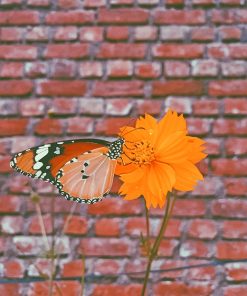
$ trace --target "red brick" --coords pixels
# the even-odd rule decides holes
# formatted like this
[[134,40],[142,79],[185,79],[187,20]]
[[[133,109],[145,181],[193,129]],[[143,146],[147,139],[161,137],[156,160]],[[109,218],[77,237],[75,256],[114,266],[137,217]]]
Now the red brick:
[[185,258],[191,258],[189,257],[198,258],[209,258],[211,257],[213,252],[212,248],[210,248],[209,244],[206,243],[202,241],[196,240],[191,240],[184,242],[181,246],[179,251],[180,257]]
[[184,4],[184,0],[166,0],[165,2],[168,7],[171,6],[180,6]]
[[117,199],[113,198],[114,199],[106,198],[108,199],[102,202],[103,203],[98,203],[88,208],[88,213],[91,215],[102,215],[100,216],[107,215],[115,215],[119,216],[124,215],[137,215],[143,212],[141,207],[140,200],[138,200],[130,202],[125,201],[121,199]]
[[55,119],[46,118],[42,119],[36,124],[35,129],[35,133],[39,135],[61,135],[63,131],[62,129],[62,125],[60,120],[56,119]]
[[141,115],[145,114],[143,113],[148,113],[154,115],[159,115],[162,109],[162,101],[146,100],[139,100],[138,99],[136,109],[137,107],[137,113]]
[[223,76],[228,77],[241,77],[245,76],[247,71],[246,70],[246,66],[245,62],[239,61],[231,61],[233,62],[221,63],[222,71]]
[[229,46],[229,53],[231,58],[236,59],[246,59],[247,57],[247,48],[246,44],[232,44],[230,45]]
[[247,139],[245,138],[227,138],[225,142],[225,148],[227,155],[243,155],[247,154]]
[[0,213],[19,213],[22,201],[18,196],[5,195],[1,195],[0,198],[1,201],[0,206]]
[[125,115],[129,115],[131,110],[133,106],[133,102],[127,99],[108,99],[106,103],[106,114],[111,115],[115,115],[119,116],[119,115],[123,116]]
[[220,105],[218,100],[210,99],[212,100],[197,100],[193,102],[193,114],[198,115],[217,115],[219,111],[219,105]]
[[77,40],[78,36],[77,27],[75,26],[68,26],[64,27],[60,27],[56,28],[55,32],[54,33],[54,40],[59,41],[68,41],[66,40],[72,41]]
[[246,195],[247,193],[247,182],[246,178],[225,178],[224,181],[226,193],[228,195],[232,195],[234,196],[239,195]]
[[24,275],[24,266],[22,262],[18,260],[12,260],[10,261],[4,262],[4,276],[8,278],[22,278]]
[[226,26],[228,27],[220,27],[219,30],[219,36],[225,41],[240,40],[241,36],[242,33],[240,28],[235,27],[231,26]]
[[[174,269],[179,268],[185,266],[185,262],[181,260],[167,259],[166,259],[164,263],[160,265],[160,269]],[[164,278],[167,280],[169,279],[176,280],[179,278],[183,277],[183,276],[185,272],[182,268],[181,270],[168,271],[164,272],[160,272],[160,277]],[[143,270],[145,267],[142,269]]]
[[45,99],[32,99],[28,100],[22,100],[20,103],[20,114],[23,116],[40,116],[45,114],[46,108],[48,101]]
[[99,77],[103,76],[103,67],[102,63],[101,63],[97,61],[88,61],[81,63],[79,66],[79,72],[81,77],[87,77],[85,78],[94,77]]
[[[59,287],[55,290],[58,291],[59,291],[58,293],[55,292],[54,296],[57,295],[55,296],[59,295],[59,294],[61,290],[67,296],[72,296],[81,294],[81,283],[77,281],[71,281],[65,280],[67,281],[59,281],[55,282],[55,287]],[[47,282],[35,282],[37,283],[33,283],[29,286],[28,295],[32,296],[41,295],[48,295],[49,291],[49,283]]]
[[50,64],[51,76],[53,78],[71,78],[75,76],[76,69],[76,65],[74,61],[63,60],[59,60]]
[[13,216],[15,217],[9,216],[4,216],[1,220],[1,232],[5,234],[14,234],[21,233],[23,230],[23,222],[24,222],[22,217],[18,216]]
[[182,80],[176,80],[172,81],[168,81],[166,82],[154,81],[153,84],[153,94],[154,96],[175,95],[199,95],[203,94],[204,90],[202,89],[204,88],[202,82],[198,81],[186,80],[188,81]]
[[140,41],[156,40],[157,36],[157,29],[156,27],[148,26],[143,26],[139,27],[136,27],[134,33],[134,39]]
[[9,63],[4,63],[1,65],[0,72],[0,77],[7,78],[17,78],[22,77],[23,73],[24,66],[23,63],[15,62],[7,62]]
[[4,11],[0,12],[0,24],[5,25],[31,25],[38,24],[39,22],[39,13],[36,11],[27,11],[29,10],[23,11],[13,10],[11,11]]
[[115,44],[111,43],[102,43],[99,49],[97,56],[98,58],[109,59],[119,58],[136,59],[141,59],[145,57],[146,51],[146,45],[142,44],[131,44],[119,43]]
[[204,239],[211,240],[215,238],[217,234],[217,228],[215,222],[210,220],[202,219],[195,219],[189,224],[188,231],[187,229],[189,237],[197,239]]
[[173,24],[186,25],[195,25],[204,24],[206,20],[205,12],[202,10],[186,10],[188,11],[168,9],[166,10],[159,10],[154,13],[154,22],[157,24],[168,24],[175,25]]
[[221,0],[221,4],[223,5],[230,6],[239,6],[243,5],[242,1],[240,0]]
[[245,135],[247,132],[247,121],[244,119],[240,120],[242,119],[234,120],[236,119],[218,119],[214,121],[213,126],[213,134],[218,135],[227,135],[229,134],[234,135]]
[[0,291],[1,295],[7,295],[5,296],[10,295],[8,296],[15,295],[19,295],[20,287],[20,285],[16,283],[6,283],[8,284],[4,284],[0,285]]
[[242,200],[224,199],[218,199],[213,202],[211,206],[211,211],[213,215],[214,216],[218,217],[231,218],[241,218],[245,219],[247,214],[247,202]]
[[110,10],[106,9],[100,9],[98,13],[98,19],[99,23],[110,24],[125,24],[123,25],[130,24],[144,24],[148,22],[149,14],[147,10],[146,10],[135,8],[127,9],[129,8],[121,8],[119,9]]
[[212,170],[214,173],[215,174],[225,176],[245,176],[247,173],[247,159],[240,159],[242,160],[234,159],[214,159],[216,160],[212,160]]
[[125,239],[107,238],[85,238],[80,241],[79,248],[78,250],[80,254],[84,254],[87,256],[111,256],[115,257],[120,256],[120,257],[125,256],[130,256],[132,255],[134,250],[133,246],[133,242],[130,241]]
[[58,0],[58,7],[62,9],[70,9],[79,7],[80,1],[78,0]]
[[218,43],[212,43],[214,44],[209,44],[207,47],[207,53],[209,58],[220,59],[225,59],[229,57],[230,55],[229,46],[224,44]]
[[57,99],[52,100],[52,104],[50,109],[48,111],[49,114],[62,115],[72,115],[76,113],[77,109],[77,100],[75,99],[59,98],[55,98]]
[[215,4],[213,0],[192,0],[193,5],[198,6],[211,6]]
[[128,27],[120,26],[110,26],[107,28],[106,35],[106,39],[109,40],[118,41],[127,40],[129,36],[129,29]]
[[209,94],[212,96],[226,96],[230,95],[235,96],[247,96],[247,81],[245,80],[235,80],[227,81],[219,80],[217,81],[211,81],[209,84]]
[[103,219],[96,220],[95,223],[94,229],[96,237],[97,236],[109,237],[112,236],[120,236],[120,223],[121,223],[120,219],[116,218],[101,218]]
[[183,216],[192,217],[201,217],[205,215],[206,211],[206,205],[204,201],[202,200],[194,199],[186,200],[180,200],[178,199],[175,204],[173,212],[173,216],[180,216],[185,217]]
[[94,265],[94,269],[95,273],[102,275],[108,274],[116,275],[120,272],[121,268],[121,262],[120,260],[108,259],[97,259],[97,260]]
[[0,58],[8,60],[8,59],[13,60],[29,60],[36,59],[37,57],[37,49],[35,46],[27,45],[1,45],[0,48]]
[[246,281],[247,277],[247,264],[245,263],[228,263],[230,264],[226,264],[225,267],[226,278],[228,281],[232,281],[237,282]]
[[152,52],[154,57],[157,58],[163,58],[182,59],[190,59],[203,57],[203,52],[204,50],[203,45],[199,44],[156,44],[158,45],[154,45]]
[[127,296],[125,295],[132,296],[141,295],[142,286],[139,284],[119,285],[106,285],[100,284],[93,288],[92,296],[101,296],[105,295],[112,296],[116,295],[121,296]]
[[88,11],[79,11],[73,10],[75,11],[65,11],[67,12],[59,11],[53,11],[46,15],[46,19],[45,20],[47,24],[52,25],[60,25],[79,24],[77,25],[84,24],[89,24],[93,22],[94,20],[94,12]]
[[66,234],[75,235],[82,235],[87,233],[88,229],[88,223],[85,217],[77,216],[74,215],[69,217],[68,216],[64,218],[64,225],[67,225],[64,230],[64,231]]
[[243,296],[247,295],[247,286],[245,285],[240,286],[236,286],[232,285],[234,286],[228,286],[223,288],[224,293],[223,296],[228,296],[243,295]]
[[236,241],[238,242],[230,241],[232,242],[223,241],[219,241],[216,245],[216,258],[223,260],[236,260],[245,259],[247,256],[247,243],[242,241]]
[[14,42],[20,41],[22,39],[23,31],[24,31],[23,28],[11,27],[2,27],[0,30],[0,39],[1,41]]
[[156,78],[160,76],[161,74],[161,64],[156,62],[139,62],[135,64],[135,75],[139,78],[147,79]]
[[201,284],[197,284],[189,285],[184,283],[178,282],[167,282],[163,283],[160,283],[155,285],[154,290],[155,296],[182,296],[180,295],[187,296],[193,296],[197,295],[204,296],[210,296],[212,292],[212,289],[210,285]]
[[102,99],[89,98],[87,99],[80,99],[79,102],[79,113],[81,114],[85,114],[90,115],[88,114],[97,115],[102,115],[104,112],[104,100]]
[[197,41],[204,42],[213,41],[215,37],[215,32],[214,28],[206,27],[200,27],[196,28],[192,28],[191,31],[191,38],[193,41]]
[[2,0],[0,4],[0,5],[4,7],[4,8],[9,6],[13,7],[11,6],[19,6],[21,4],[21,0]]
[[42,77],[46,75],[47,73],[47,64],[43,62],[29,62],[25,64],[25,72],[28,77]]
[[99,42],[103,40],[103,28],[99,27],[82,27],[80,31],[80,40],[83,41],[95,42]]
[[93,126],[94,122],[93,119],[88,117],[89,118],[84,117],[80,118],[79,117],[75,117],[73,118],[69,118],[67,121],[67,133],[70,134],[91,134],[93,131]]
[[212,23],[217,24],[234,24],[236,22],[236,18],[234,10],[225,10],[221,9],[223,10],[212,10],[211,15],[211,19]]
[[74,261],[64,263],[62,266],[62,270],[61,272],[63,277],[80,277],[84,274],[84,270],[83,261],[81,260],[72,260]]
[[231,220],[233,221],[225,221],[223,225],[222,233],[222,237],[224,238],[231,239],[246,239],[247,237],[247,222],[245,221]]
[[171,108],[172,110],[176,110],[176,112],[186,114],[191,114],[192,110],[191,106],[192,102],[193,101],[189,98],[185,97],[180,97],[174,96],[176,97],[171,96],[169,97],[167,97],[165,101],[165,105],[166,109]]
[[13,99],[6,99],[8,100],[2,99],[0,101],[0,114],[5,116],[16,115],[18,114],[17,106],[17,102],[12,100]]
[[114,6],[129,5],[133,5],[134,0],[110,0],[110,4],[113,6],[116,5]]
[[[215,279],[216,275],[216,267],[212,266],[208,266],[204,267],[200,267],[196,268],[197,267],[191,268],[186,276],[189,280],[207,281],[211,281]],[[206,264],[208,263],[208,261],[202,260],[192,260],[188,262],[188,265]]]
[[114,60],[116,61],[109,61],[106,66],[107,66],[106,71],[107,69],[107,75],[110,77],[128,77],[132,75],[133,73],[133,63],[130,61]]
[[[158,252],[158,256],[161,257],[172,257],[174,255],[175,249],[176,249],[178,245],[178,241],[176,240],[172,240],[162,239],[160,245]],[[142,246],[140,251],[144,256],[144,252]]]
[[37,27],[29,27],[26,32],[25,37],[27,41],[47,41],[48,39],[48,29],[40,26],[35,26]]
[[103,134],[109,136],[116,136],[119,132],[121,127],[130,124],[130,119],[125,117],[118,117],[116,118],[108,118],[98,121],[95,128],[96,134]]
[[65,58],[78,59],[82,58],[87,57],[89,52],[89,48],[88,44],[77,44],[73,43],[75,44],[54,44],[48,45],[45,52],[44,53],[44,57],[49,59],[52,58]]
[[218,75],[219,65],[217,61],[213,60],[194,60],[191,62],[192,68],[192,76],[203,77],[215,77]]
[[165,76],[168,77],[188,77],[190,74],[190,67],[187,62],[171,61],[166,61],[164,65]]
[[2,80],[1,82],[0,80],[0,95],[3,96],[22,96],[30,94],[32,90],[33,86],[32,82],[28,80],[5,80],[7,81]]
[[27,5],[31,7],[49,7],[50,5],[50,1],[48,0],[27,0]]
[[93,91],[93,95],[96,96],[102,97],[103,96],[109,97],[122,96],[143,96],[144,92],[144,86],[143,82],[139,81],[133,81],[135,80],[131,81],[103,81],[95,82],[94,88]]
[[243,8],[239,9],[238,8],[235,12],[236,14],[236,18],[239,24],[247,23],[247,10]]
[[[40,219],[37,215],[32,217],[31,216],[30,223],[28,226],[28,230],[30,234],[42,234],[42,231],[40,223]],[[46,233],[49,234],[53,233],[52,232],[52,219],[50,214],[43,214],[42,217],[44,224]]]
[[26,119],[1,119],[0,122],[1,129],[0,130],[0,135],[3,136],[8,136],[21,135],[25,134],[27,128],[28,122],[28,120]]
[[106,0],[84,0],[83,5],[84,3],[84,7],[91,8],[103,7],[106,6]]
[[0,156],[0,173],[6,174],[7,173],[11,173],[12,171],[11,167],[10,167],[9,163],[11,159],[11,157],[9,156]]
[[186,35],[188,32],[188,27],[182,26],[162,26],[160,29],[160,38],[161,40],[170,41],[180,41],[185,40],[186,36]]
[[70,81],[55,80],[52,80],[48,81],[40,81],[38,85],[37,91],[38,95],[55,96],[83,96],[86,90],[86,86],[87,86],[85,81],[78,80]]

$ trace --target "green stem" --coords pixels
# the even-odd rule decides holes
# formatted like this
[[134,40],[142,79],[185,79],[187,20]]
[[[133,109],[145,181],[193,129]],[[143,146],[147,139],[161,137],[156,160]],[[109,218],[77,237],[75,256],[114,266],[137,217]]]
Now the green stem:
[[151,266],[153,261],[157,255],[159,247],[163,237],[169,221],[175,202],[176,196],[173,198],[171,206],[170,205],[171,200],[170,199],[170,194],[168,194],[164,217],[161,225],[159,233],[151,249],[151,251],[149,254],[148,263],[144,279],[144,282],[142,290],[141,296],[144,296],[146,290],[149,277],[151,269]]
[[148,257],[150,253],[150,229],[149,216],[149,212],[146,206],[145,201],[144,199],[145,212],[146,222],[146,241],[147,253]]

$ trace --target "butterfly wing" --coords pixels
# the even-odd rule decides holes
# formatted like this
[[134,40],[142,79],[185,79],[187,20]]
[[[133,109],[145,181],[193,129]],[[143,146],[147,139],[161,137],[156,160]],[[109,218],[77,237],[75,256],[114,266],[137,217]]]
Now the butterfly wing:
[[86,203],[91,204],[99,201],[109,192],[112,185],[116,165],[117,161],[109,157],[104,153],[108,150],[100,148],[93,150],[74,158],[65,164],[59,171],[57,175],[56,181],[56,185],[61,193],[66,199],[76,201],[80,203]]
[[23,151],[14,155],[10,162],[10,166],[19,172],[25,175],[29,176],[33,178],[39,178],[52,183],[55,184],[55,178],[57,173],[62,166],[70,160],[79,155],[87,151],[97,148],[105,146],[109,146],[110,143],[107,141],[95,139],[82,139],[78,140],[69,140],[61,142],[57,142],[34,147]]

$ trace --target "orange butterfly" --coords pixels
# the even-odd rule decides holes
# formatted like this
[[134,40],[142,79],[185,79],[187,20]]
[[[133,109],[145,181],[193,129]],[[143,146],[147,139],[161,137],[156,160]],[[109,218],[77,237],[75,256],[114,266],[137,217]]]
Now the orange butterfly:
[[112,142],[96,139],[85,139],[61,141],[34,147],[23,151],[14,155],[10,162],[10,166],[19,172],[33,178],[38,178],[53,184],[59,189],[60,194],[64,196],[67,200],[72,200],[81,203],[93,204],[99,201],[108,194],[111,188],[118,158],[120,158],[123,151],[124,140],[121,136],[116,141]]

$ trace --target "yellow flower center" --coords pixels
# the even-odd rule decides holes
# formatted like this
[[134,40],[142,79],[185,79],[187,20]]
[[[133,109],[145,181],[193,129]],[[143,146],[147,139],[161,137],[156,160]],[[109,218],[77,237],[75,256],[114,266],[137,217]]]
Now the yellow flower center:
[[135,142],[133,145],[133,148],[129,149],[131,150],[131,155],[130,157],[133,162],[138,165],[146,165],[151,163],[155,158],[154,154],[154,150],[150,143],[146,140],[142,140],[144,141]]

